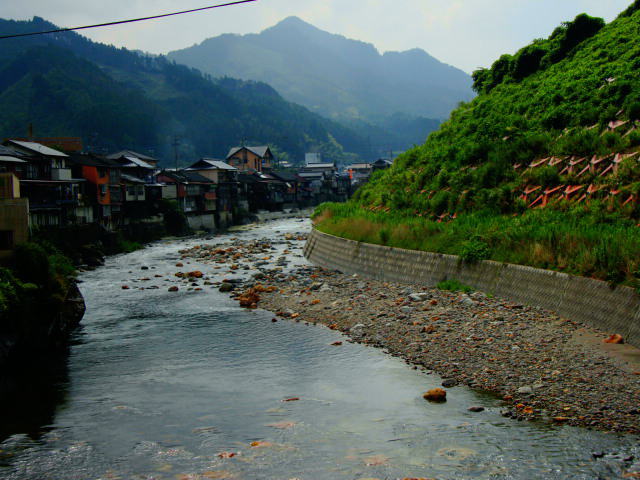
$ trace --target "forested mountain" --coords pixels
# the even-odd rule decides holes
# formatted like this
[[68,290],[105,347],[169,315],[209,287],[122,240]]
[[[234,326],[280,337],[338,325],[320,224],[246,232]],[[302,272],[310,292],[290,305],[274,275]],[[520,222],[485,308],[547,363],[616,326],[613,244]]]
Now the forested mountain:
[[[0,53],[0,137],[24,136],[31,123],[37,136],[80,136],[92,147],[106,151],[125,147],[165,158],[172,157],[174,136],[179,136],[181,157],[187,161],[201,155],[220,156],[242,141],[270,144],[286,158],[300,159],[306,151],[321,151],[329,158],[348,161],[356,154],[370,158],[369,140],[350,129],[285,100],[267,84],[226,78],[217,79],[168,60],[162,56],[150,56],[93,42],[73,32],[3,40]],[[30,21],[0,20],[0,35],[54,29],[54,25],[37,17]]]
[[[295,17],[291,17],[258,34],[241,35],[227,34],[206,40],[200,44],[167,54],[169,58],[216,76],[228,75],[232,77],[267,82],[287,99],[305,106],[318,113],[340,120],[357,120],[388,128],[388,117],[398,113],[415,118],[414,128],[425,124],[425,118],[444,119],[459,102],[473,98],[470,76],[460,70],[440,62],[422,50],[416,49],[404,52],[388,52],[381,55],[372,45],[325,32]],[[429,130],[421,133],[413,142],[422,143]],[[404,129],[397,129],[393,133],[406,133]]]
[[549,38],[536,40],[513,55],[502,55],[491,67],[473,73],[477,98],[457,108],[439,130],[431,134],[425,144],[407,152],[396,160],[393,167],[361,188],[347,206],[335,205],[325,211],[324,230],[361,240],[461,255],[470,261],[486,258],[562,270],[640,287],[640,108],[640,41],[640,0],[636,1],[612,23],[582,14],[558,27]]

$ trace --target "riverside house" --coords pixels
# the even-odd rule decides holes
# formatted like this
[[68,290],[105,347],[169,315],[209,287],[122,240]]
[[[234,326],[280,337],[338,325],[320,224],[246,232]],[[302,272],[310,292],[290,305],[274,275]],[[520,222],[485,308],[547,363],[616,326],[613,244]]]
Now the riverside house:
[[80,186],[85,180],[72,177],[72,173],[68,155],[62,152],[36,142],[9,139],[3,142],[4,147],[15,153],[15,158],[25,161],[13,170],[19,179],[21,195],[29,199],[29,214],[30,226],[60,226],[78,222],[92,217],[91,207],[84,204],[80,196]]
[[220,160],[209,158],[203,158],[185,170],[196,173],[214,182],[216,186],[215,190],[216,196],[215,223],[218,228],[230,226],[234,223],[234,213],[239,206],[239,192],[238,169]]
[[215,216],[216,208],[216,185],[212,180],[192,171],[174,171],[164,170],[157,175],[157,182],[161,184],[174,184],[176,187],[176,199],[179,205],[185,214],[190,227],[197,230],[201,229],[212,230],[216,228]]
[[69,160],[71,164],[72,175],[77,178],[84,178],[87,182],[82,186],[81,195],[86,204],[92,208],[92,222],[97,223],[110,230],[115,230],[122,223],[123,187],[121,183],[121,172],[122,168],[118,162],[96,154],[88,153],[70,154]]
[[226,158],[226,163],[236,168],[240,171],[245,172],[252,170],[262,172],[272,168],[274,158],[269,146],[243,146],[231,148]]
[[13,173],[0,173],[0,263],[11,254],[13,249],[17,244],[28,241],[29,211],[29,203],[27,198],[21,198],[20,193],[20,183],[18,177]]

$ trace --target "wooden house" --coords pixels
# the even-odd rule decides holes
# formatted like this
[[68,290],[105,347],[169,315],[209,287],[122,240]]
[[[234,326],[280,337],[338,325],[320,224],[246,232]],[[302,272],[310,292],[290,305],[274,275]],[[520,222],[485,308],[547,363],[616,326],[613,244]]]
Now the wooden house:
[[240,171],[245,172],[253,170],[254,171],[261,172],[272,168],[274,158],[269,146],[244,146],[231,148],[226,158],[226,163],[236,168]]
[[239,192],[238,173],[238,169],[230,165],[223,161],[210,158],[203,158],[187,168],[185,172],[194,172],[214,182],[216,186],[216,198],[215,221],[218,228],[226,227],[233,224],[237,213]]
[[82,222],[91,216],[89,212],[90,208],[85,205],[80,197],[80,184],[85,180],[72,177],[68,154],[59,151],[35,142],[10,139],[5,141],[3,145],[15,153],[17,159],[25,160],[12,170],[20,178],[21,195],[29,199],[29,217],[30,225],[39,227],[50,226],[60,226],[75,223]]

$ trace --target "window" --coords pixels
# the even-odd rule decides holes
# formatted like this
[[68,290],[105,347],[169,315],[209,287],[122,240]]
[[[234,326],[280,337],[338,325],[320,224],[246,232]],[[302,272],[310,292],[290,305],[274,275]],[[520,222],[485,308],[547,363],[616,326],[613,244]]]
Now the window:
[[0,250],[9,250],[13,248],[14,244],[13,231],[6,231],[0,230]]

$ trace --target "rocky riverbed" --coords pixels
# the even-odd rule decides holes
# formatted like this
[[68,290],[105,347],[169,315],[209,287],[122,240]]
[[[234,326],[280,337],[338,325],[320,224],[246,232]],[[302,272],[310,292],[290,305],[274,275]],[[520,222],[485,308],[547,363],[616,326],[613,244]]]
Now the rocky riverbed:
[[[401,357],[416,368],[439,374],[450,397],[456,394],[456,386],[463,385],[494,394],[504,400],[502,415],[521,421],[540,421],[586,427],[615,432],[640,434],[640,373],[625,365],[595,344],[584,341],[577,331],[589,338],[605,338],[613,332],[601,332],[559,317],[548,311],[488,296],[479,292],[465,294],[418,286],[380,282],[308,265],[301,255],[307,233],[286,234],[277,239],[261,239],[248,242],[234,239],[225,244],[203,244],[180,252],[184,263],[177,263],[176,282],[188,289],[216,288],[231,293],[245,308],[262,308],[276,313],[272,321],[285,320],[327,327],[344,333],[348,340],[386,349],[390,354]],[[189,259],[211,265],[216,278],[205,272],[187,272]],[[469,404],[470,410],[482,415],[481,409]],[[219,282],[220,274],[227,276]]]

